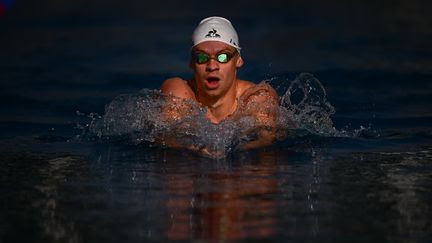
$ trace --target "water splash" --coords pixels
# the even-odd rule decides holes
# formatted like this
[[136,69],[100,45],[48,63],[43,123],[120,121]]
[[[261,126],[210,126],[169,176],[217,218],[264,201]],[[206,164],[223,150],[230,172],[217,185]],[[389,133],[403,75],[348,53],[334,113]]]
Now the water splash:
[[312,75],[307,73],[302,73],[293,81],[292,81],[285,94],[281,98],[281,106],[288,110],[293,116],[293,118],[301,129],[304,129],[314,134],[326,136],[339,136],[342,134],[337,130],[336,130],[330,117],[335,113],[335,109],[327,100],[327,95],[325,89],[319,80]]
[[[241,145],[256,138],[256,133],[252,132],[257,126],[253,117],[244,116],[239,119],[227,119],[216,125],[211,123],[206,117],[207,109],[202,107],[197,103],[191,100],[186,100],[163,94],[157,90],[142,89],[139,93],[120,95],[105,107],[105,113],[102,117],[92,113],[91,120],[86,127],[86,137],[92,136],[98,138],[110,139],[119,138],[136,145],[146,142],[166,145],[161,137],[169,135],[170,139],[174,139],[183,147],[193,146],[198,149],[205,148],[211,151],[218,151],[218,155],[222,157],[235,150]],[[302,73],[295,80],[291,82],[284,94],[280,97],[279,118],[277,122],[278,134],[282,134],[277,138],[281,140],[286,139],[286,134],[293,136],[298,131],[307,131],[307,133],[322,136],[348,136],[353,135],[343,130],[339,131],[334,127],[331,117],[335,112],[335,108],[327,101],[326,92],[320,81],[310,74]],[[168,121],[162,116],[167,106],[175,113],[181,114],[182,119],[172,119]]]

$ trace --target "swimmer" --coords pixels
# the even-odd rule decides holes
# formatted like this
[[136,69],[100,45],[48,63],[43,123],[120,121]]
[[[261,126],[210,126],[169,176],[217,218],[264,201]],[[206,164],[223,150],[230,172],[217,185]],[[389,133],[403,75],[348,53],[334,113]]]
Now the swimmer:
[[[191,51],[190,68],[194,71],[194,76],[187,80],[177,77],[167,79],[161,86],[161,92],[175,98],[171,101],[175,103],[180,99],[190,99],[207,108],[206,116],[213,124],[218,124],[227,119],[240,119],[246,115],[255,119],[255,127],[249,131],[255,133],[254,139],[240,145],[239,149],[243,150],[262,147],[273,144],[276,139],[276,124],[279,114],[279,99],[277,94],[271,86],[265,83],[258,84],[237,78],[237,69],[243,66],[244,62],[240,52],[239,39],[236,31],[229,20],[221,17],[210,17],[202,20],[194,31],[192,37],[193,45]],[[187,114],[180,109],[167,106],[163,115],[166,120],[178,120]],[[163,145],[177,148],[181,146],[166,135],[163,139]],[[212,154],[205,148],[195,148],[191,145],[188,149],[197,150],[205,154]],[[188,108],[184,107],[183,111]]]

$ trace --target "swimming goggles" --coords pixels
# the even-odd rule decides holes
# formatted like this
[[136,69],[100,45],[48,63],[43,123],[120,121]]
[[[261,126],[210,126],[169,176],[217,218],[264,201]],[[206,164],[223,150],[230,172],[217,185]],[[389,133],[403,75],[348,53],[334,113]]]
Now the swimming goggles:
[[234,57],[237,52],[231,54],[227,53],[221,53],[219,54],[215,57],[211,57],[208,55],[204,53],[200,52],[196,52],[192,54],[197,64],[202,64],[207,63],[210,59],[214,59],[220,63],[227,63],[233,57]]

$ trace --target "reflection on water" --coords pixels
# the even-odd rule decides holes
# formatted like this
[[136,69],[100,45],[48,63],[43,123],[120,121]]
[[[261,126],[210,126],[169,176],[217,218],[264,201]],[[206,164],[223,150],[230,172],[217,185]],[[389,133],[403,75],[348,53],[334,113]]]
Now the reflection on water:
[[[432,199],[429,188],[432,184],[432,155],[431,147],[408,152],[391,152],[357,153],[352,154],[348,157],[339,157],[332,166],[332,180],[337,183],[346,183],[332,188],[339,194],[335,200],[342,211],[334,213],[348,216],[342,222],[354,228],[359,232],[369,233],[362,238],[366,240],[375,240],[395,242],[428,242],[432,234],[431,221],[431,207]],[[340,225],[344,229],[351,229],[349,227]],[[363,226],[367,222],[369,227]]]
[[95,153],[87,157],[70,154],[1,153],[6,166],[0,168],[3,195],[6,199],[0,215],[8,220],[2,220],[1,239],[6,241],[28,241],[95,242],[190,240],[221,241],[262,239],[283,242],[288,239],[300,240],[341,241],[348,238],[360,241],[425,241],[431,234],[431,207],[432,199],[430,195],[432,153],[430,148],[401,153],[373,152],[342,154],[338,155],[316,147],[301,148],[305,145],[293,146],[292,150],[273,148],[236,154],[224,160],[216,161],[177,151],[111,145],[94,149]]
[[58,209],[59,205],[59,197],[58,192],[60,184],[67,180],[67,175],[71,170],[73,168],[67,168],[72,164],[74,164],[74,160],[81,159],[68,156],[60,157],[49,159],[45,166],[38,168],[38,174],[43,175],[40,181],[34,185],[34,189],[40,192],[42,198],[39,200],[37,199],[31,202],[32,206],[40,213],[38,222],[38,226],[43,230],[43,234],[50,236],[54,241],[74,242],[78,242],[79,237],[77,233],[74,229],[74,223],[64,220],[63,212]]
[[80,173],[80,168],[75,166],[87,161],[83,157],[75,155],[65,154],[40,154],[28,152],[14,153],[8,152],[2,154],[1,158],[2,166],[0,170],[2,196],[5,200],[0,215],[3,222],[0,233],[0,241],[9,242],[20,242],[30,241],[37,242],[46,240],[60,242],[80,242],[80,235],[75,226],[75,222],[68,220],[65,216],[62,194],[62,186],[72,174]]
[[[430,214],[430,207],[431,197],[429,188],[432,186],[432,153],[431,148],[413,152],[402,152],[380,153],[378,157],[383,161],[381,168],[385,171],[387,176],[385,182],[391,185],[400,193],[381,196],[383,200],[393,199],[396,203],[393,207],[398,211],[400,216],[397,220],[397,229],[400,235],[414,235],[420,238],[421,237],[431,236],[432,228]],[[390,236],[390,240],[394,240],[395,236]]]
[[228,166],[214,170],[210,170],[197,174],[180,174],[174,168],[166,169],[166,191],[173,196],[166,203],[167,209],[170,213],[170,225],[167,232],[168,239],[184,239],[195,238],[208,240],[243,239],[248,237],[257,238],[262,238],[274,236],[277,228],[277,204],[274,199],[278,194],[277,165],[275,159],[269,152],[257,153],[257,158],[254,163],[235,166],[233,169]]

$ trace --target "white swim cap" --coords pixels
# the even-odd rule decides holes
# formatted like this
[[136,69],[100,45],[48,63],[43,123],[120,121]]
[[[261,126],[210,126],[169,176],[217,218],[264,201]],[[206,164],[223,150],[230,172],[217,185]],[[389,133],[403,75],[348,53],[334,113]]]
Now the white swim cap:
[[194,31],[192,36],[193,46],[195,46],[202,42],[209,41],[219,41],[227,44],[235,48],[240,51],[239,41],[237,33],[230,21],[224,18],[215,16],[213,17],[209,17],[202,20],[199,24]]

